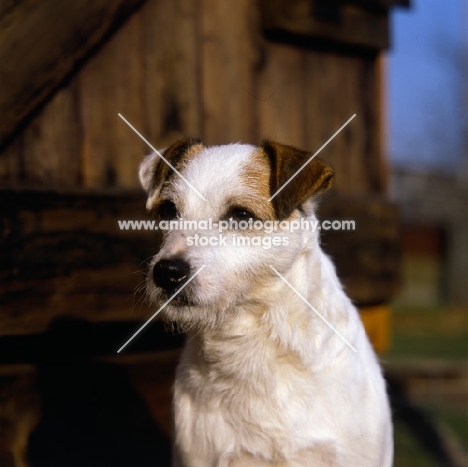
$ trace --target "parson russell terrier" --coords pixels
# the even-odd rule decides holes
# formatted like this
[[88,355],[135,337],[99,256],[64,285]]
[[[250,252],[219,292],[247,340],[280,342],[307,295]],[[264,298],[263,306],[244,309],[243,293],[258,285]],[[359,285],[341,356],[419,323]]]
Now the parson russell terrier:
[[[233,244],[200,246],[187,241],[195,234],[217,238],[219,229],[193,231],[173,230],[166,231],[158,252],[151,261],[146,290],[152,303],[162,304],[193,278],[163,311],[165,318],[187,332],[188,338],[176,375],[173,404],[175,433],[173,465],[186,467],[325,466],[358,467],[391,467],[393,454],[392,425],[385,385],[377,359],[366,336],[357,311],[343,290],[331,261],[320,249],[318,230],[287,231],[280,226],[269,236],[279,237],[269,247]],[[314,158],[270,201],[270,197],[311,157],[308,152],[266,140],[258,147],[242,144],[209,147],[194,139],[186,137],[162,152],[175,171],[156,154],[148,155],[140,167],[140,180],[148,196],[147,207],[158,219],[199,221],[209,219],[217,224],[224,220],[289,221],[305,218],[314,221],[318,196],[332,185],[333,169],[319,158]],[[222,234],[233,241],[235,236],[268,236],[264,231],[227,228]]]

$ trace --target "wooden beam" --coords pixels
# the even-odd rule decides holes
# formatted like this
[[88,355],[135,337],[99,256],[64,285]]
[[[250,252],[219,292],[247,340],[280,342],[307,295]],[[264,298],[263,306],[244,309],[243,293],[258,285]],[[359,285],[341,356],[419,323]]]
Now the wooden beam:
[[[327,0],[318,0],[314,2],[309,0],[262,0],[263,23],[264,29],[270,39],[284,41],[292,41],[302,45],[314,44],[337,47],[356,47],[374,50],[385,49],[389,47],[389,28],[388,9],[382,8],[367,8],[363,5],[344,2],[337,0],[331,2]],[[378,7],[377,3],[371,4]]]
[[353,230],[339,230],[329,229],[325,233],[322,229],[322,248],[330,255],[337,267],[337,271],[347,293],[358,306],[378,305],[387,302],[394,296],[399,284],[399,243],[398,210],[396,205],[376,196],[347,197],[343,195],[336,195],[324,200],[319,208],[319,216],[320,220],[339,221],[345,221],[350,220],[355,222]]
[[[143,291],[134,297],[134,291],[145,278],[146,262],[156,251],[159,240],[155,231],[141,230],[119,230],[118,220],[138,220],[149,219],[145,212],[145,197],[142,191],[57,191],[13,189],[0,189],[0,210],[2,217],[0,244],[0,300],[2,312],[0,316],[0,334],[7,335],[36,333],[46,330],[54,319],[62,317],[100,322],[146,320],[151,314],[151,307],[139,305],[145,301]],[[397,212],[395,206],[379,198],[357,197],[357,198],[338,196],[324,198],[320,211],[321,220],[355,220],[355,230],[349,231],[322,230],[322,246],[332,256],[349,295],[359,305],[379,304],[392,298],[397,282],[398,250]]]
[[44,331],[56,317],[83,319],[97,322],[143,320],[149,316],[150,308],[144,305],[144,294],[134,292],[145,280],[146,260],[155,252],[158,239],[155,231],[120,231],[117,220],[149,219],[145,212],[145,197],[142,191],[60,191],[0,189],[0,211],[2,215],[2,234],[0,238],[0,271],[2,312],[0,316],[0,333],[6,335]]
[[53,94],[65,79],[73,73],[96,48],[114,32],[144,0],[81,0],[67,1],[45,0],[23,0],[0,16],[0,31],[2,31],[0,43],[0,116],[0,148],[4,145],[15,130]]

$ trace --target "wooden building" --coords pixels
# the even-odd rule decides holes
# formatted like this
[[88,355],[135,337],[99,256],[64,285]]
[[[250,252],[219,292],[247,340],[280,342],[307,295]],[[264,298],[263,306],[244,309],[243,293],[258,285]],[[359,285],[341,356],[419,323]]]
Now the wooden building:
[[182,337],[165,334],[159,324],[151,325],[123,356],[114,352],[152,312],[133,291],[144,278],[145,260],[153,253],[154,236],[146,231],[119,231],[118,219],[144,219],[144,197],[137,180],[138,163],[150,149],[117,115],[121,114],[156,147],[163,147],[185,134],[200,136],[207,145],[240,141],[257,144],[265,137],[315,152],[355,113],[356,117],[321,153],[336,169],[335,193],[324,201],[321,215],[331,219],[357,219],[357,231],[329,233],[323,244],[335,259],[348,292],[361,309],[377,349],[386,347],[386,306],[397,285],[397,227],[395,207],[386,200],[388,173],[384,150],[384,61],[381,54],[389,45],[389,8],[406,0],[240,0],[233,2],[222,0],[27,0],[0,2],[0,277],[0,466],[49,465],[166,465],[170,420],[170,387]]

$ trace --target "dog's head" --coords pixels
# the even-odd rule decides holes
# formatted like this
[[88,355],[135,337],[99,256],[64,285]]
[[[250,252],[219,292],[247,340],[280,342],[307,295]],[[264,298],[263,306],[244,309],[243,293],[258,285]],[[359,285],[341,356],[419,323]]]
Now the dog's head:
[[148,195],[147,208],[165,229],[163,243],[151,262],[147,285],[151,301],[161,303],[176,294],[164,311],[166,318],[187,325],[215,326],[230,311],[249,303],[261,302],[269,292],[276,274],[270,266],[284,275],[304,251],[318,245],[316,232],[288,229],[288,222],[314,218],[314,201],[318,195],[330,187],[333,179],[333,169],[318,157],[311,160],[311,153],[270,141],[264,141],[260,147],[241,144],[206,147],[198,139],[186,138],[177,142],[159,154],[148,155],[140,166],[140,180]]

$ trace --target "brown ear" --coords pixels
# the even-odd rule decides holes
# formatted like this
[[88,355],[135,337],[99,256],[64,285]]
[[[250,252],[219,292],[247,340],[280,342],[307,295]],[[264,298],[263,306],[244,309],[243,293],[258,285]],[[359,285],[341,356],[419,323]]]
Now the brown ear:
[[[140,181],[144,189],[148,192],[154,191],[156,188],[160,188],[164,181],[171,176],[174,171],[156,152],[146,157],[140,166],[139,173]],[[194,146],[203,144],[199,139],[190,137],[185,137],[175,143],[168,148],[161,152],[162,156],[176,169],[190,149]]]
[[[333,182],[334,173],[332,167],[316,156],[298,174],[293,176],[311,157],[311,153],[289,146],[266,140],[260,145],[268,158],[271,166],[270,183],[270,192],[273,197],[271,201],[278,219],[286,219],[297,208],[309,198],[317,195],[330,188]],[[276,192],[287,183],[280,191]]]

